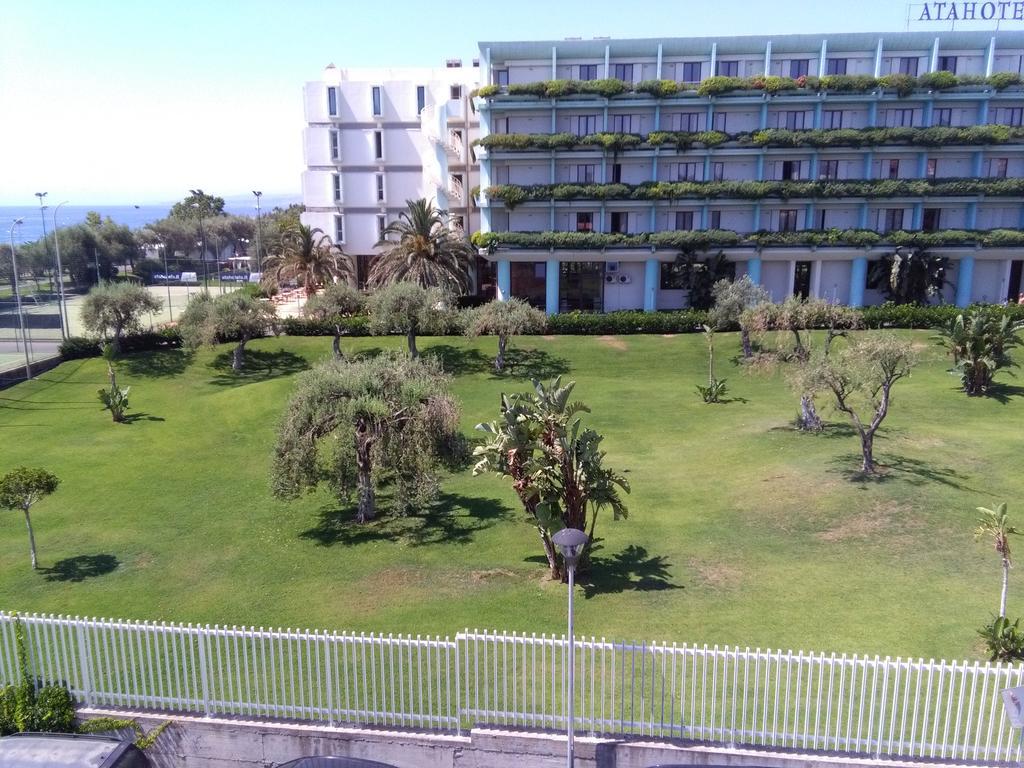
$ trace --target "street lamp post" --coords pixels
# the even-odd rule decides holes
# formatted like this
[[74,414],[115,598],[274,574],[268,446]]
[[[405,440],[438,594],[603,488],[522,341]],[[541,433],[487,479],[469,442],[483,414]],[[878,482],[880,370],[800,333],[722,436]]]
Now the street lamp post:
[[575,649],[573,620],[574,616],[573,596],[575,571],[580,557],[588,541],[588,535],[579,529],[565,528],[552,535],[552,541],[561,553],[568,573],[568,638],[567,701],[567,743],[566,764],[567,768],[574,768],[574,671],[575,667],[574,654]]
[[[197,211],[200,227],[201,243],[197,244],[201,246],[201,257],[203,262],[204,274],[204,290],[208,292],[208,270],[206,258],[206,240],[203,219],[203,210],[200,202],[195,202],[191,204]],[[194,189],[189,192],[201,201],[205,196],[201,189]]]
[[162,251],[163,257],[165,285],[166,289],[169,315],[169,319],[173,322],[173,310],[169,282],[168,261],[167,263],[166,246],[162,241],[157,241],[154,245],[158,250]]
[[257,271],[262,273],[261,248],[262,231],[261,212],[261,201],[262,191],[256,190],[252,190],[256,199],[257,219],[256,244],[257,266]]
[[55,248],[57,265],[58,287],[59,302],[61,307],[62,337],[65,338],[70,335],[70,322],[67,313],[67,305],[64,290],[63,270],[60,251],[58,221],[57,217],[60,209],[64,205],[69,201],[63,201],[56,206],[53,212],[53,229],[55,241]]
[[[38,192],[34,195],[39,199],[40,209],[40,215],[42,224],[44,247],[46,253],[49,258],[50,252],[48,241],[46,228],[45,211],[47,207],[44,203],[44,199],[48,194],[48,192]],[[51,280],[51,289],[52,287],[52,278]]]
[[12,286],[16,301],[16,305],[22,337],[25,360],[25,367],[26,379],[32,379],[30,354],[28,347],[28,341],[25,326],[18,283],[18,271],[14,239],[14,230],[23,223],[23,219],[16,217],[9,232],[12,264]]

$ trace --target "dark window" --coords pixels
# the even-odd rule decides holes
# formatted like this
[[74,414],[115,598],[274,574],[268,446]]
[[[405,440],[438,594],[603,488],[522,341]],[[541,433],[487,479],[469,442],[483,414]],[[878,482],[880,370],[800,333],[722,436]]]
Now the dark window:
[[615,233],[622,233],[624,234],[628,232],[628,213],[624,212],[610,212],[610,232]]
[[372,86],[372,114],[375,116],[382,116],[382,90],[380,86]]
[[508,116],[503,118],[494,118],[494,133],[503,134],[508,134],[510,122]]
[[417,113],[422,112],[426,105],[426,90],[425,86],[417,86]]
[[597,79],[598,65],[596,64],[579,65],[579,80],[584,81],[591,81]]
[[546,264],[542,262],[512,262],[510,273],[510,292],[514,297],[523,299],[536,308],[544,308],[546,299]]
[[386,216],[383,214],[376,215],[377,223],[378,241],[384,241],[385,237],[386,221]]
[[[611,115],[610,131],[614,133],[632,133],[634,128],[634,115]],[[639,123],[639,116],[636,121]]]
[[779,127],[791,130],[804,130],[806,127],[807,111],[787,111],[779,113]]
[[671,116],[671,126],[673,131],[688,132],[696,132],[700,131],[701,119],[701,114],[696,112],[689,112],[687,113],[675,114]]
[[576,214],[576,232],[593,232],[593,212],[580,212]]
[[334,216],[334,239],[335,243],[344,243],[344,223],[343,216],[339,214]]
[[826,75],[847,75],[847,64],[848,60],[845,58],[827,58],[825,72]]
[[938,56],[938,71],[945,71],[956,74],[957,70],[957,56]]
[[883,210],[883,232],[887,232],[895,230],[899,230],[903,229],[904,211],[902,208],[892,208]]
[[614,163],[611,167],[611,183],[615,183],[617,184],[622,182],[622,167],[621,163]]
[[1024,261],[1020,260],[1013,260],[1011,264],[1007,297],[1008,303],[1020,303],[1022,297],[1024,297],[1024,280],[1021,279],[1024,274]]
[[722,181],[724,178],[724,162],[712,162],[712,179],[715,181]]
[[329,116],[338,116],[337,87],[327,87],[328,109]]
[[926,160],[926,166],[925,177],[928,179],[933,179],[936,177],[937,169],[937,160],[934,158],[930,158]]
[[822,118],[822,129],[841,129],[843,126],[844,110],[824,110]]
[[818,178],[822,180],[834,180],[839,178],[839,160],[823,160],[819,162],[818,173]]
[[478,256],[475,258],[476,270],[476,283],[477,295],[485,299],[494,299],[496,292],[496,262],[490,261],[484,258]]
[[691,211],[677,211],[675,214],[675,230],[692,230],[694,221],[694,213]]
[[676,168],[675,181],[694,181],[698,180],[698,163],[694,162],[688,162],[686,163],[677,163]]
[[627,83],[632,83],[634,66],[633,64],[612,64],[613,72],[612,77],[623,81]]
[[341,178],[339,174],[332,174],[332,186],[333,200],[339,203],[342,199]]
[[722,76],[737,77],[739,73],[739,61],[735,60],[731,60],[727,61],[723,60],[716,63],[716,74]]
[[458,100],[462,98],[462,85],[452,85],[450,88],[450,100]]
[[701,78],[702,65],[701,62],[686,62],[682,64],[682,81],[689,83],[695,83],[700,82]]
[[899,57],[897,60],[897,72],[915,77],[918,75],[919,59],[918,57]]
[[584,136],[596,133],[597,127],[596,122],[598,118],[594,115],[581,115],[571,118],[571,123],[575,135],[580,136]]
[[713,115],[713,123],[712,127],[714,131],[727,132],[727,113],[723,112],[715,112]]
[[375,159],[383,159],[383,132],[378,130],[379,131],[374,131],[374,143]]
[[385,201],[384,180],[384,175],[379,173],[376,176],[376,201],[381,202]]
[[785,160],[787,161],[782,161],[781,168],[781,176],[782,180],[799,180],[801,176],[802,161]]
[[559,295],[559,311],[602,311],[604,307],[603,297],[605,273],[605,262],[562,262],[560,266]]
[[991,158],[988,163],[989,165],[989,176],[997,178],[1006,178],[1008,169],[1008,158]]
[[1024,108],[1016,107],[1000,109],[996,111],[1000,118],[997,122],[1002,124],[1019,127],[1022,125],[1022,117],[1024,117]]
[[502,69],[494,71],[494,82],[496,85],[504,87],[509,85],[509,71],[506,69]]
[[710,210],[709,212],[708,229],[717,230],[721,229],[721,210]]
[[676,290],[687,289],[689,286],[689,274],[685,265],[678,265],[672,262],[661,262],[660,267],[660,288],[663,290]]
[[890,159],[888,162],[888,179],[899,179],[899,171],[900,163],[899,159]]
[[915,110],[911,108],[903,109],[889,109],[885,111],[885,125],[888,127],[912,127],[914,123],[914,114]]
[[827,209],[821,209],[816,212],[817,220],[817,230],[823,230],[827,229]]
[[809,59],[796,59],[790,61],[789,70],[789,77],[794,79],[807,76],[809,72]]
[[940,108],[933,110],[932,119],[932,124],[935,126],[951,126],[952,122],[952,108]]
[[594,183],[595,179],[595,172],[596,166],[593,164],[578,164],[575,168],[575,181],[578,183]]
[[329,135],[330,137],[330,156],[332,160],[340,160],[340,133],[336,130],[331,130]]
[[785,209],[779,211],[779,224],[778,231],[795,231],[797,228],[797,210],[793,209]]
[[922,230],[927,231],[934,231],[940,229],[940,217],[941,209],[937,208],[926,208],[923,210],[922,225]]
[[809,296],[810,290],[812,262],[808,261],[797,261],[795,265],[793,290],[792,294],[805,299]]

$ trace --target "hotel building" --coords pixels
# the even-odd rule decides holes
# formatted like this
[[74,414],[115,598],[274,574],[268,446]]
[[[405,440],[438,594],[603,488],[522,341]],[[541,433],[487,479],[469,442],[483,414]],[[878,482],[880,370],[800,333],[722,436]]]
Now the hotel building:
[[[405,150],[396,167],[372,154],[378,137],[390,127],[386,115],[367,114],[377,106],[373,77],[384,100],[416,103],[414,78],[398,74],[335,78],[307,85],[306,222],[345,236],[346,251],[368,258],[379,216],[391,216],[409,195],[433,197],[479,235],[478,291],[526,298],[551,313],[569,310],[669,309],[687,306],[688,297],[675,264],[682,249],[701,260],[723,254],[729,275],[748,275],[780,300],[793,293],[861,306],[884,300],[873,261],[922,251],[949,259],[941,300],[961,304],[1014,300],[1024,288],[1024,92],[1018,82],[1024,56],[1024,32],[946,32],[481,43],[477,95],[470,103],[463,74],[429,81],[431,115],[397,119]],[[374,200],[374,177],[387,188],[394,173],[403,193]],[[710,77],[759,78],[740,86]],[[458,173],[464,197],[450,194]],[[464,191],[478,182],[481,193],[473,200]],[[458,152],[450,147],[457,129],[463,144]],[[460,99],[449,99],[460,76]],[[566,87],[541,81],[573,81]],[[348,233],[331,225],[348,222]]]

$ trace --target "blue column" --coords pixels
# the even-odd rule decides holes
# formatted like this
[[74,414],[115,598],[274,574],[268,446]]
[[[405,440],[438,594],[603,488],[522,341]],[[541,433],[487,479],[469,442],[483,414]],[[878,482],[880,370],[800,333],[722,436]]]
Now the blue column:
[[547,314],[551,315],[559,313],[559,293],[560,263],[558,259],[548,259],[546,262],[546,297],[545,306]]
[[868,229],[869,205],[866,201],[860,204],[858,228],[861,229]]
[[923,225],[923,203],[919,202],[914,204],[912,211],[912,223],[911,228],[914,230],[920,230]]
[[849,300],[848,304],[853,307],[858,307],[863,306],[867,275],[867,257],[858,257],[853,259],[851,267]]
[[978,106],[978,114],[977,125],[983,125],[988,123],[989,104],[988,97],[985,97]]
[[762,264],[760,256],[750,258],[747,262],[747,275],[754,284],[760,284],[761,280],[761,268]]
[[768,128],[768,107],[767,102],[763,102],[760,106],[759,127],[762,131]]
[[966,211],[966,228],[971,230],[976,229],[977,223],[977,202],[971,201],[973,202],[968,203]]
[[967,307],[971,302],[972,287],[974,264],[974,256],[965,256],[960,259],[959,263],[956,294],[956,304],[960,307]]
[[982,177],[983,159],[983,152],[979,150],[973,153],[972,160],[972,175],[976,178]]
[[500,300],[508,300],[511,296],[511,274],[510,263],[508,259],[499,259],[497,263],[497,298]]
[[764,163],[765,159],[764,154],[764,150],[761,150],[756,160],[756,175],[755,177],[757,181],[764,181]]
[[649,312],[654,312],[657,308],[657,295],[660,279],[660,263],[658,259],[654,258],[646,259],[645,265],[644,280],[644,311]]

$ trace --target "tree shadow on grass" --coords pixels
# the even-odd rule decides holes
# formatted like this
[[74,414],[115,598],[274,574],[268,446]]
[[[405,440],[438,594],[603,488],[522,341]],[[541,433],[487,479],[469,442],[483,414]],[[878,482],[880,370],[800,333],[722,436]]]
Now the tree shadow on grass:
[[514,378],[546,380],[569,372],[569,364],[566,359],[552,354],[542,349],[514,347],[506,351],[506,358],[504,370],[500,373],[493,373],[493,378]]
[[589,599],[601,594],[615,594],[627,591],[641,592],[683,589],[681,585],[673,584],[670,580],[669,564],[666,558],[660,555],[650,555],[645,547],[637,545],[629,545],[623,550],[612,555],[592,554],[587,572],[581,575],[580,580],[585,598]]
[[[774,432],[788,432],[813,438],[824,438],[833,439],[837,438],[846,439],[857,437],[857,432],[851,424],[843,422],[825,422],[821,431],[816,432],[812,431],[800,430],[796,425],[794,421],[784,426],[778,426],[770,428],[769,431]],[[876,433],[876,439],[882,438],[882,432]]]
[[475,348],[462,348],[447,344],[435,344],[421,351],[424,359],[434,358],[446,373],[457,376],[467,374],[485,372],[493,367],[493,360]]
[[121,564],[116,556],[109,554],[96,554],[94,555],[81,555],[60,560],[54,563],[52,567],[38,569],[48,582],[81,582],[88,578],[94,578],[111,573]]
[[191,352],[179,349],[167,349],[152,352],[128,354],[119,358],[116,364],[117,370],[131,376],[158,378],[176,376],[182,374],[191,363],[194,356]]
[[1002,383],[992,384],[986,396],[1004,405],[1009,403],[1013,398],[1020,397],[1024,397],[1024,386],[1013,385]]
[[963,483],[967,476],[950,467],[943,467],[924,461],[890,453],[875,457],[877,472],[873,474],[866,474],[860,470],[862,458],[860,453],[839,455],[832,459],[833,470],[849,481],[862,484],[880,484],[889,482],[900,481],[912,486],[922,486],[935,483],[965,491],[982,492]]
[[151,415],[145,412],[139,412],[135,413],[130,413],[125,415],[121,423],[126,424],[133,424],[140,421],[157,422],[165,422],[166,418]]
[[[352,546],[380,542],[402,542],[414,546],[423,546],[442,543],[469,544],[477,532],[491,527],[512,512],[506,505],[492,499],[443,493],[433,505],[418,515],[400,516],[379,511],[379,517],[366,523],[355,522],[355,507],[326,506],[319,511],[317,524],[301,533],[300,538],[311,540],[319,545],[328,547],[336,545]],[[379,510],[385,507],[386,497],[378,496]],[[464,509],[467,514],[454,514],[456,509]]]
[[266,381],[276,378],[290,376],[308,369],[309,365],[305,358],[285,350],[272,351],[256,350],[246,350],[242,369],[236,373],[232,368],[233,348],[217,355],[211,365],[218,373],[210,383],[223,386],[235,386]]

